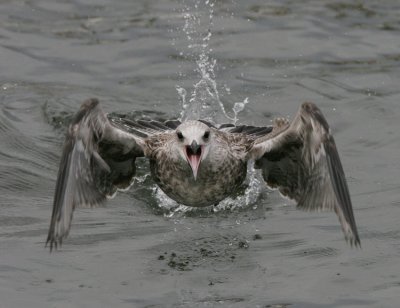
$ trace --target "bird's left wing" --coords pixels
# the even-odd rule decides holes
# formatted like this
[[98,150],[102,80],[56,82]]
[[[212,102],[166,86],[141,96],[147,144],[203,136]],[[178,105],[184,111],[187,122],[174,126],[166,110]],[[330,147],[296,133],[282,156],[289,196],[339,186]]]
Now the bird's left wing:
[[309,210],[330,209],[335,211],[339,218],[345,237],[352,244],[361,245],[356,226],[349,192],[343,169],[335,143],[326,120],[319,109],[313,103],[303,103],[300,109],[290,124],[282,119],[276,121],[272,132],[268,135],[257,139],[248,154],[256,161],[255,166],[261,169],[264,179],[270,187],[279,189],[282,194],[296,201],[298,208]]
[[113,196],[117,190],[129,188],[135,173],[135,159],[144,155],[145,147],[145,140],[148,135],[162,131],[149,122],[144,123],[135,129],[123,119],[111,118],[104,113],[96,99],[89,99],[83,103],[80,109],[75,115],[67,131],[57,179],[51,220],[46,245],[49,244],[50,248],[57,247],[68,234],[74,209],[78,206],[85,206],[94,207],[103,203],[107,197]]

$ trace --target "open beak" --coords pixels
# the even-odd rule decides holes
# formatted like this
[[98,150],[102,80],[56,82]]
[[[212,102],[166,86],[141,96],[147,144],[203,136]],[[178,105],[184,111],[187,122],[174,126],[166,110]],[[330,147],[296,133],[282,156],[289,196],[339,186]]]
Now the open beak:
[[199,145],[197,143],[194,139],[190,146],[186,146],[186,157],[189,164],[192,170],[195,181],[197,178],[198,169],[201,161],[202,153],[202,147]]

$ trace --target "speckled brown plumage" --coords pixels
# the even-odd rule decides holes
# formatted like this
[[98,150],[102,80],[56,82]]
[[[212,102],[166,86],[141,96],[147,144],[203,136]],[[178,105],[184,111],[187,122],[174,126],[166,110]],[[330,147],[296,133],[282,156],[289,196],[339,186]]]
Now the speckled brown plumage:
[[212,155],[207,159],[203,160],[197,179],[194,179],[191,168],[187,163],[183,163],[179,156],[172,155],[169,141],[174,138],[174,133],[170,133],[162,134],[150,137],[146,143],[148,147],[146,154],[150,159],[150,165],[153,178],[159,187],[170,197],[179,203],[190,206],[198,207],[203,206],[214,205],[227,197],[236,191],[243,182],[246,176],[247,168],[246,152],[253,143],[252,139],[236,134],[229,134],[212,129],[214,134],[212,149],[213,149]]

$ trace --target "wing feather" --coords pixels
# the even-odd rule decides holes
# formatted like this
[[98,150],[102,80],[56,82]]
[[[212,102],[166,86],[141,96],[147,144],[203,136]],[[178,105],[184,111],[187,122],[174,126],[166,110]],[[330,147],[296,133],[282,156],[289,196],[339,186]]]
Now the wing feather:
[[110,122],[117,127],[125,131],[137,136],[141,138],[146,138],[158,134],[171,132],[173,130],[178,126],[179,126],[180,122],[176,120],[169,120],[165,122],[161,122],[153,120],[147,121],[149,120],[133,120],[128,118],[115,116],[116,115],[108,115]]
[[60,245],[63,239],[68,235],[75,207],[80,206],[96,207],[103,203],[107,196],[113,195],[117,190],[128,187],[135,172],[135,158],[143,155],[143,140],[112,125],[96,99],[89,99],[83,103],[73,120],[68,129],[62,155],[57,179],[51,220],[46,245],[50,245],[50,250]]
[[264,179],[270,187],[278,188],[282,194],[296,201],[298,208],[309,210],[334,210],[338,216],[346,239],[352,244],[360,246],[360,241],[355,221],[349,192],[344,172],[335,143],[326,120],[320,110],[313,103],[303,103],[299,111],[291,123],[278,121],[270,135],[258,138],[250,151],[250,156],[256,160],[256,167],[262,169]]
[[245,125],[239,125],[237,126],[233,124],[223,124],[218,127],[218,130],[229,133],[234,134],[241,134],[251,138],[254,139],[260,138],[260,137],[268,135],[272,130],[272,126],[259,127],[255,126]]

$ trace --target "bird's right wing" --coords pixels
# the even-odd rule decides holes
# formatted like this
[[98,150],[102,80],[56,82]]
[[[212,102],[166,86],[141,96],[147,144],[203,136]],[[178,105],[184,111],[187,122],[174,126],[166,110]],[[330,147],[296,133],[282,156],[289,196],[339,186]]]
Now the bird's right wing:
[[256,167],[262,169],[264,179],[270,187],[278,188],[281,193],[297,202],[297,207],[306,210],[314,210],[327,209],[334,210],[338,216],[345,236],[352,244],[360,245],[360,242],[353,213],[352,205],[346,179],[336,146],[328,125],[321,111],[313,103],[303,103],[301,107],[291,123],[282,119],[276,121],[271,134],[257,139],[249,153],[256,162]]
[[145,144],[144,139],[146,135],[127,131],[124,127],[124,123],[120,123],[116,120],[110,121],[99,105],[98,99],[90,99],[84,102],[72,121],[67,132],[57,178],[52,215],[46,245],[49,244],[51,250],[61,244],[63,239],[68,235],[74,209],[78,206],[84,206],[95,207],[104,202],[106,198],[115,194],[118,189],[124,189],[129,187],[135,172],[135,158],[144,155]]

